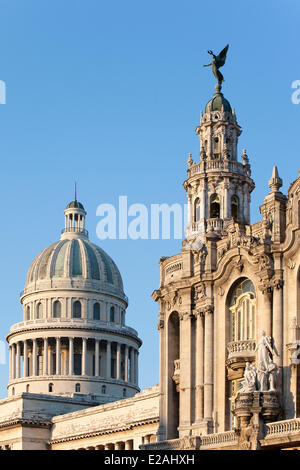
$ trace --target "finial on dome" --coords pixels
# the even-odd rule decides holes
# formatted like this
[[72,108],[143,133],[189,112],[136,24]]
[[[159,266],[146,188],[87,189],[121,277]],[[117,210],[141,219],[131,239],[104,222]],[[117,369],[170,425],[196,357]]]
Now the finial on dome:
[[281,177],[280,179],[277,167],[278,166],[274,166],[273,169],[272,176],[268,183],[268,184],[270,188],[273,192],[277,192],[281,188],[283,183]]
[[75,190],[74,201],[77,201],[76,186],[76,180],[75,182]]

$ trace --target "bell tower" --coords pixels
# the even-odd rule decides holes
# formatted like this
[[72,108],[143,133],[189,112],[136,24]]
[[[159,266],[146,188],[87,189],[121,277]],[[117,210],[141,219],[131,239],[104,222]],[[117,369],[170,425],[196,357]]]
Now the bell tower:
[[196,240],[203,241],[206,233],[213,231],[221,234],[231,220],[243,224],[250,224],[250,195],[255,186],[251,176],[251,171],[248,158],[244,149],[240,161],[238,161],[238,139],[242,132],[237,120],[235,112],[228,101],[221,92],[221,83],[215,86],[215,92],[212,98],[205,107],[205,113],[201,112],[200,125],[195,129],[200,141],[200,162],[195,162],[189,153],[187,179],[184,183],[188,199],[188,225],[186,231],[187,240],[191,242]]

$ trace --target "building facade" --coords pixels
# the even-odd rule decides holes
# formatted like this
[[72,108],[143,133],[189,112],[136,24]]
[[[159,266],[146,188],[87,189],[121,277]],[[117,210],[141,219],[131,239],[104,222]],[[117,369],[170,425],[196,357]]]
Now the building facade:
[[200,139],[200,162],[195,162],[189,154],[187,176],[184,185],[188,201],[188,225],[180,253],[160,260],[160,284],[152,297],[158,304],[159,358],[159,385],[140,392],[138,385],[138,352],[141,342],[136,331],[125,324],[127,300],[118,268],[108,255],[89,241],[85,225],[86,210],[75,198],[65,209],[65,226],[59,241],[42,251],[31,265],[21,297],[23,320],[12,327],[7,337],[10,354],[10,372],[7,398],[0,401],[0,445],[2,449],[90,449],[97,450],[128,449],[269,449],[300,448],[300,372],[298,363],[300,308],[300,176],[290,185],[287,196],[281,192],[282,182],[275,165],[269,184],[270,190],[260,207],[261,221],[250,224],[250,196],[255,187],[246,150],[238,157],[238,140],[241,130],[234,110],[216,85],[216,92],[207,104],[196,132]]

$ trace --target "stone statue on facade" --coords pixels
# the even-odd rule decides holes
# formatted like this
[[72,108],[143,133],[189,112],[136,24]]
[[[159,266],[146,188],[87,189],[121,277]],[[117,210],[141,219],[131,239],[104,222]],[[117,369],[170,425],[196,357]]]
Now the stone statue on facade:
[[229,45],[225,45],[227,46],[216,56],[210,49],[208,52],[212,57],[213,59],[211,63],[203,66],[207,67],[205,66],[210,66],[212,67],[212,71],[214,75],[217,79],[218,80],[218,84],[220,87],[223,81],[224,81],[224,77],[223,76],[219,70],[220,67],[224,66],[226,59],[227,52],[229,47]]
[[240,392],[245,393],[250,393],[256,390],[256,370],[254,366],[253,366],[248,362],[246,362],[246,365],[244,373],[244,379],[242,383],[242,387],[240,391]]
[[271,356],[275,355],[275,353],[271,345],[271,337],[266,335],[264,331],[262,331],[262,335],[260,340],[258,342],[256,347],[255,352],[257,352],[257,365],[258,369],[266,371],[268,371],[269,365],[272,363]]

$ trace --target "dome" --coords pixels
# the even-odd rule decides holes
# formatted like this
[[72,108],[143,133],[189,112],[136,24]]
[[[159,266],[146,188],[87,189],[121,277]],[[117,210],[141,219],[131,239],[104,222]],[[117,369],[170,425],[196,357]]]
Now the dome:
[[75,200],[71,202],[67,205],[66,209],[75,208],[79,209],[84,210],[84,206],[78,201],[75,198]]
[[26,280],[25,290],[39,290],[45,288],[49,281],[55,282],[56,289],[62,284],[66,285],[66,281],[83,281],[82,287],[85,289],[89,287],[95,291],[112,293],[124,299],[123,284],[119,270],[114,262],[105,251],[84,237],[62,239],[52,244],[41,252],[35,259],[29,268]]
[[232,112],[231,106],[228,100],[224,98],[223,94],[217,91],[213,96],[213,97],[207,104],[205,108],[205,113],[209,113],[213,111],[221,111],[223,106],[225,112]]

